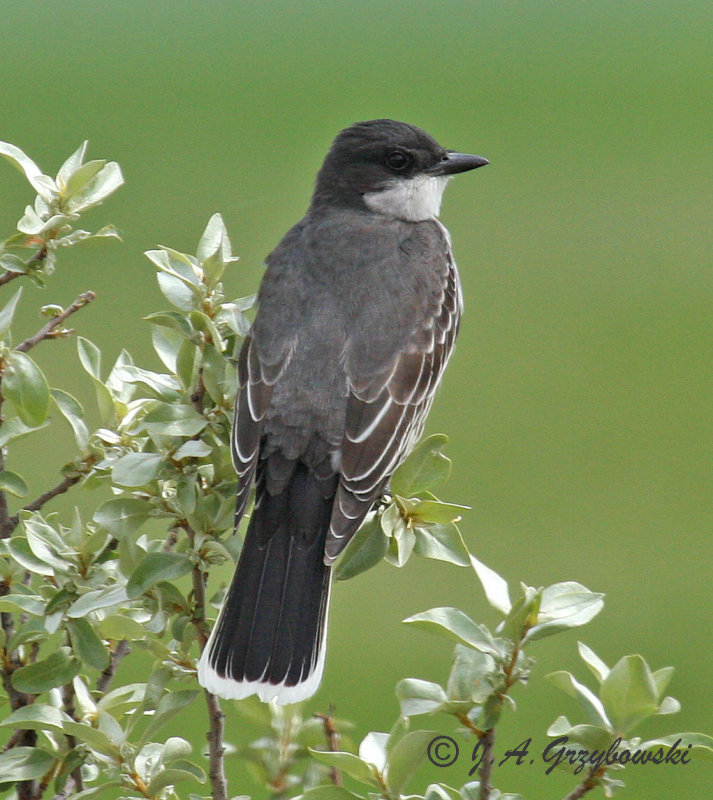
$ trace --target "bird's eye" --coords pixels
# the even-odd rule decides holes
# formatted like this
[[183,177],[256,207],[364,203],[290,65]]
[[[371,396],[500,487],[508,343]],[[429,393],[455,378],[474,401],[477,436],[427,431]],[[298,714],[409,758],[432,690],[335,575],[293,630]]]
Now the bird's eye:
[[398,172],[403,171],[409,167],[411,163],[411,158],[405,152],[398,150],[396,150],[388,153],[385,160],[388,167],[393,170]]

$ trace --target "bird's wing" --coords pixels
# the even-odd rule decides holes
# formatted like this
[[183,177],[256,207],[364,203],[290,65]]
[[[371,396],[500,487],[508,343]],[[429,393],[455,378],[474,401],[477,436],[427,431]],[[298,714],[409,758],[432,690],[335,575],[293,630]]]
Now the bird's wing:
[[231,450],[233,462],[238,476],[238,482],[235,524],[239,522],[247,504],[258,459],[264,417],[267,411],[273,388],[286,362],[288,355],[270,364],[259,358],[254,337],[249,333],[242,346],[238,361],[238,378],[239,386],[235,409],[235,416],[231,439]]
[[361,376],[348,374],[349,386],[345,430],[341,451],[340,481],[334,503],[330,529],[325,550],[325,562],[332,563],[356,531],[376,499],[383,493],[394,470],[408,454],[420,437],[430,405],[452,350],[458,327],[461,307],[460,291],[457,270],[448,251],[439,298],[417,320],[407,343],[392,359],[385,370],[375,375]]

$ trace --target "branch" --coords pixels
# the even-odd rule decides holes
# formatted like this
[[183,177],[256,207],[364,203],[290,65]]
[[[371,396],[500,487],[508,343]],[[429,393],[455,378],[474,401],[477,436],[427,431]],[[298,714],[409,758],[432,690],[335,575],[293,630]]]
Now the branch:
[[598,785],[598,778],[603,774],[604,770],[601,766],[598,768],[591,768],[588,774],[574,790],[563,799],[565,800],[578,800]]
[[[81,473],[74,472],[70,475],[66,476],[61,482],[51,489],[45,492],[33,501],[22,507],[23,510],[32,511],[36,511],[43,507],[46,503],[55,497],[68,491],[68,489],[80,481],[83,476]],[[0,538],[8,538],[19,522],[19,513],[9,517],[5,523],[0,528]]]
[[[315,713],[314,716],[322,720],[327,742],[330,752],[339,752],[339,734],[336,728],[333,713],[334,709],[331,706],[328,714]],[[331,767],[329,773],[332,784],[336,786],[342,786],[343,782],[339,769],[335,767]]]
[[228,793],[224,767],[224,748],[223,744],[224,728],[224,716],[217,696],[204,689],[205,697],[209,715],[210,729],[207,735],[209,747],[209,777],[211,785],[213,800],[228,800]]
[[[479,790],[479,800],[489,800],[493,787],[490,781],[494,759],[493,755],[495,738],[495,726],[481,733],[472,723],[469,727],[478,735],[483,747],[483,753],[478,774],[480,783]],[[515,644],[509,661],[504,671],[505,683],[503,690],[497,693],[500,704],[512,687],[520,679],[515,671],[525,636],[529,630],[530,625],[526,623],[523,627],[518,640]],[[575,800],[569,798],[565,800]]]
[[59,335],[62,335],[63,331],[55,331],[66,319],[87,305],[96,298],[95,292],[89,291],[78,296],[70,306],[52,319],[34,335],[26,339],[15,348],[16,351],[26,352],[42,341],[49,338],[54,338]]
[[0,275],[0,286],[8,283],[12,280],[27,273],[21,272],[15,272],[9,270]]
[[490,781],[493,761],[494,761],[493,755],[495,734],[494,728],[490,728],[489,730],[485,731],[483,736],[480,740],[483,745],[483,752],[480,769],[478,774],[480,783],[479,790],[479,800],[489,800],[493,788]]
[[[43,242],[37,251],[24,262],[24,265],[28,270],[34,267],[35,264],[41,264],[46,258],[48,254],[47,245]],[[15,272],[9,270],[0,275],[0,285],[4,285],[21,276],[28,274],[25,272]],[[33,241],[38,242],[37,237]]]
[[[213,800],[228,800],[228,791],[224,765],[224,716],[217,696],[205,689],[204,690],[209,719],[209,730],[207,736],[209,748],[209,776]],[[201,652],[203,651],[209,636],[209,628],[205,617],[206,597],[206,577],[198,565],[192,569],[192,579],[194,603],[192,622],[196,630]],[[195,546],[195,532],[187,521],[182,521],[181,526],[185,530],[192,548]]]
[[120,663],[123,659],[130,651],[130,646],[127,640],[122,639],[117,643],[115,648],[111,652],[110,661],[97,680],[97,691],[101,694],[106,693]]

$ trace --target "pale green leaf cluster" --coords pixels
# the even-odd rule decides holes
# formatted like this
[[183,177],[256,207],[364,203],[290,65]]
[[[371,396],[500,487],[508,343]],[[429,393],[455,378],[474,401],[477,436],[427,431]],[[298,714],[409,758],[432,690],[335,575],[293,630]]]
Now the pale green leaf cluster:
[[[91,239],[119,238],[116,229],[109,224],[94,232],[75,228],[77,221],[86,210],[101,203],[117,190],[125,181],[118,163],[101,160],[84,161],[87,147],[86,141],[65,161],[54,178],[43,173],[34,161],[16,146],[5,142],[0,142],[0,154],[20,171],[37,194],[33,203],[26,206],[24,214],[17,224],[17,232],[0,244],[0,267],[6,272],[28,275],[37,285],[44,285],[45,278],[54,271],[57,250]],[[0,332],[3,321],[0,316]]]
[[451,462],[442,452],[448,440],[444,434],[436,434],[423,439],[395,472],[391,481],[391,497],[372,513],[347,546],[335,568],[335,577],[339,580],[349,579],[372,567],[383,558],[394,566],[403,567],[413,553],[424,558],[446,561],[461,566],[469,566],[469,554],[457,525],[467,507],[439,501],[431,491],[446,481],[450,474]]

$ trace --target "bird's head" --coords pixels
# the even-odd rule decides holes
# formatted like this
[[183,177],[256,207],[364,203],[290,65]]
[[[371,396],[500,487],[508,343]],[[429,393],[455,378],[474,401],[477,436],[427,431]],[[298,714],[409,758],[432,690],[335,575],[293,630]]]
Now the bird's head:
[[328,203],[333,205],[360,208],[392,218],[415,222],[437,217],[445,185],[453,175],[488,164],[487,159],[445,149],[426,132],[412,125],[387,119],[380,119],[357,123],[340,132],[334,141],[317,176],[313,208]]

